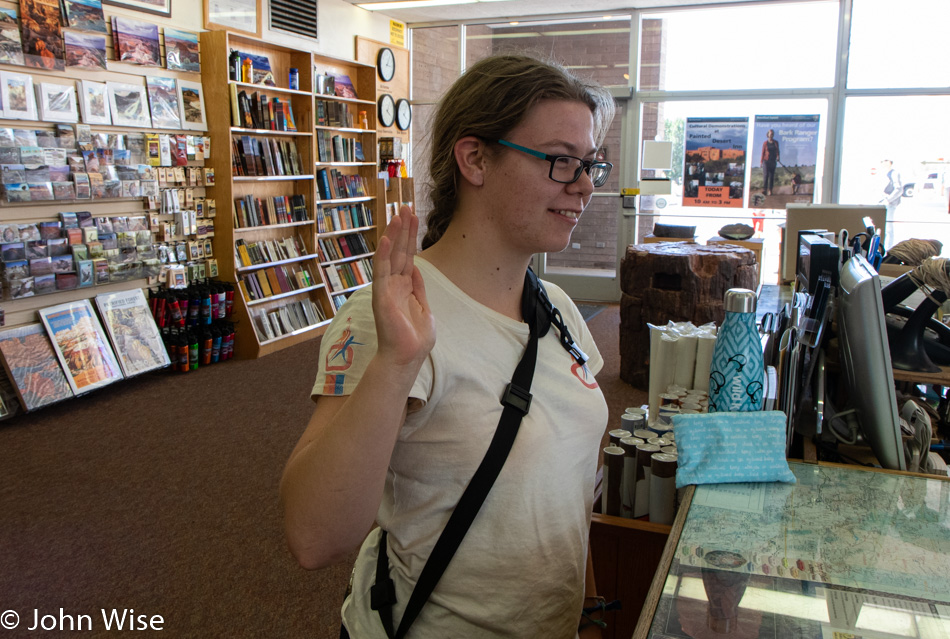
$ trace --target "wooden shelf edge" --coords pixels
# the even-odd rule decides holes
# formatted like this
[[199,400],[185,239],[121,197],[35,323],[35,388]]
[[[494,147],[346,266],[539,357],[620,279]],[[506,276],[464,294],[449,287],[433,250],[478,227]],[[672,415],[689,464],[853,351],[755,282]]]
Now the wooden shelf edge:
[[322,238],[329,237],[360,233],[369,230],[374,230],[376,226],[365,226],[361,227],[356,227],[349,229],[344,229],[331,231],[319,232],[317,234],[318,238]]
[[298,295],[323,288],[325,284],[321,283],[312,286],[287,292],[277,294],[254,300],[245,300],[245,305],[249,308],[269,302]]
[[304,221],[278,224],[243,227],[233,227],[232,232],[237,233],[254,232],[268,229],[289,228],[299,226],[314,225],[314,220],[306,220]]
[[342,258],[336,260],[324,261],[319,262],[320,266],[325,268],[325,267],[330,265],[350,262],[365,258],[372,258],[373,253],[366,253],[355,256],[350,256]]
[[307,254],[307,255],[275,261],[245,266],[237,266],[234,272],[241,273],[251,272],[265,268],[300,262],[319,258],[318,254]]

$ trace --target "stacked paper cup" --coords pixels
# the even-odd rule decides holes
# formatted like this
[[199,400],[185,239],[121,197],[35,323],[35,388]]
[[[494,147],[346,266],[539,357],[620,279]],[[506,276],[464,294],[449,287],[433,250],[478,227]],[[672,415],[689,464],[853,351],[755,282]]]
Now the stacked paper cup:
[[[709,376],[713,350],[716,340],[715,325],[711,324],[696,328],[692,323],[671,323],[665,326],[648,324],[650,331],[650,356],[648,396],[649,420],[651,424],[661,417],[660,407],[670,404],[667,395],[676,394],[678,406],[692,390],[708,391]],[[696,410],[691,407],[687,410]]]

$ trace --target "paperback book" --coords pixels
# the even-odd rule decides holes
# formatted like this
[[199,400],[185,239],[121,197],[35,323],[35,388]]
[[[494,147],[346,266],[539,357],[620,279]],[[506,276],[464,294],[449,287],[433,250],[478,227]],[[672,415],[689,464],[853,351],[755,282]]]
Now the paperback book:
[[124,374],[128,377],[151,370],[168,366],[170,361],[159,332],[141,288],[132,290],[96,295],[96,303]]
[[113,16],[113,35],[118,61],[141,65],[161,67],[161,61],[158,25],[129,18]]
[[51,338],[53,347],[63,368],[67,373],[67,380],[73,392],[77,394],[102,387],[122,378],[122,373],[108,340],[89,300],[83,299],[38,310],[39,315]]
[[74,396],[42,323],[34,323],[3,330],[0,334],[0,358],[6,371],[13,383],[18,399],[25,410],[30,411]]
[[62,28],[59,0],[20,0],[20,18],[23,50],[26,66],[48,70],[63,71],[65,67]]
[[86,31],[92,31],[105,34],[107,32],[101,0],[63,0],[63,7],[65,11],[67,23],[69,27]]

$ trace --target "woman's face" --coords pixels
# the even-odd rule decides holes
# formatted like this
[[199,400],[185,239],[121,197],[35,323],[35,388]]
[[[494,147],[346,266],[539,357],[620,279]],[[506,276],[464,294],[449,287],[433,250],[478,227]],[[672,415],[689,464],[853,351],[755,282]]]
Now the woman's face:
[[[593,186],[587,173],[583,172],[576,182],[569,184],[555,182],[549,178],[551,163],[518,150],[501,147],[490,160],[484,183],[490,192],[488,218],[498,226],[502,241],[512,243],[517,250],[530,254],[562,250],[566,247],[582,213],[591,199]],[[507,134],[506,141],[551,155],[568,155],[587,160],[595,159],[597,148],[593,135],[593,116],[588,106],[580,102],[563,100],[546,100],[537,104],[517,127]]]

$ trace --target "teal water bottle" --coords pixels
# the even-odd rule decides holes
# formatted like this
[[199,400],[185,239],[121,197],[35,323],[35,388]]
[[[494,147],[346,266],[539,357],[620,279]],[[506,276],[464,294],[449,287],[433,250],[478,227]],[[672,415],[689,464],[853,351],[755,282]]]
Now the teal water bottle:
[[763,409],[764,362],[761,344],[755,320],[756,294],[751,290],[735,288],[727,291],[724,298],[725,319],[718,333],[712,356],[709,387],[709,412],[756,411]]

